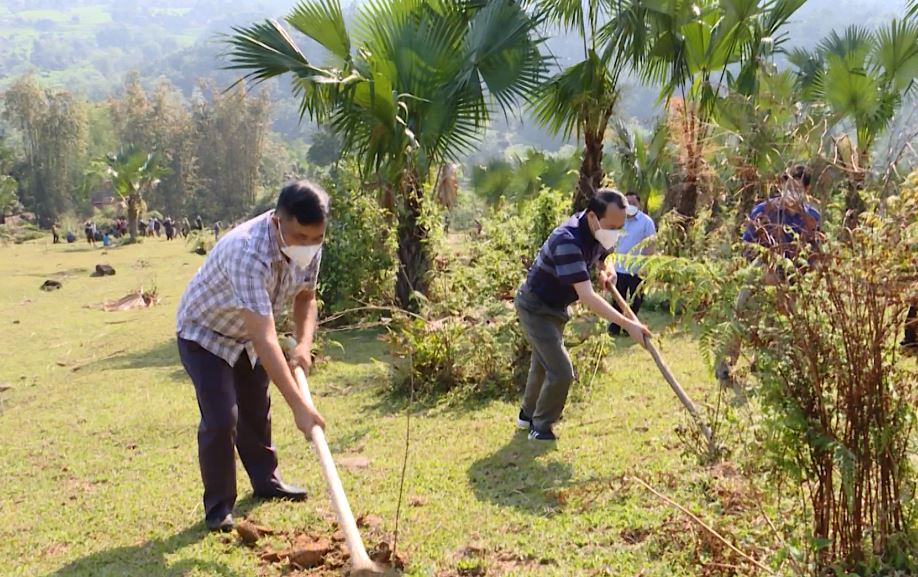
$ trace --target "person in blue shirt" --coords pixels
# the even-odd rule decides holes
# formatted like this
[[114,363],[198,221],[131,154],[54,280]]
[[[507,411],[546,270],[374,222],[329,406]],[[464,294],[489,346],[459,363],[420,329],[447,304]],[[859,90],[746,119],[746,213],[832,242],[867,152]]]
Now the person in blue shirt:
[[594,291],[589,270],[596,266],[600,287],[607,289],[616,283],[616,273],[611,264],[602,262],[614,248],[626,219],[627,200],[620,192],[612,189],[600,189],[589,202],[587,210],[576,214],[554,230],[542,246],[524,282],[517,292],[515,304],[523,333],[532,351],[530,368],[517,422],[518,427],[528,430],[530,440],[553,441],[557,439],[552,428],[563,412],[570,387],[574,379],[574,370],[563,340],[564,327],[570,319],[568,307],[578,301],[601,317],[620,326],[636,341],[642,344],[650,332],[643,324],[627,319]]
[[816,244],[821,223],[821,214],[815,207],[806,201],[811,182],[810,172],[805,165],[796,165],[781,176],[782,186],[779,194],[756,205],[749,214],[746,227],[741,238],[744,242],[755,243],[767,248],[783,248],[784,257],[793,257],[800,245],[799,240],[812,245]]
[[[803,245],[818,246],[822,214],[807,200],[811,184],[811,172],[804,164],[797,164],[781,175],[781,187],[776,195],[755,205],[749,214],[742,238],[744,242],[757,244],[768,249],[781,252],[785,258],[795,258]],[[724,354],[715,365],[715,374],[724,388],[733,388],[738,398],[742,398],[742,392],[733,378],[733,368],[740,354],[740,341],[735,339],[724,347]],[[763,283],[772,284],[783,282],[782,271],[769,269],[764,270]],[[744,288],[738,293],[734,309],[738,315],[746,305],[751,292],[748,288]],[[746,256],[753,258],[753,252],[749,251]]]
[[[640,198],[635,192],[629,192],[626,196],[628,203],[626,211],[626,219],[622,235],[615,247],[615,255],[614,264],[617,275],[616,288],[623,298],[631,300],[630,306],[636,316],[642,306],[643,296],[639,288],[643,281],[640,275],[642,257],[652,254],[653,250],[652,241],[656,234],[656,229],[653,221],[642,209]],[[613,336],[620,336],[621,328],[613,323],[609,323],[608,332]],[[622,312],[616,303],[612,303],[616,310]]]

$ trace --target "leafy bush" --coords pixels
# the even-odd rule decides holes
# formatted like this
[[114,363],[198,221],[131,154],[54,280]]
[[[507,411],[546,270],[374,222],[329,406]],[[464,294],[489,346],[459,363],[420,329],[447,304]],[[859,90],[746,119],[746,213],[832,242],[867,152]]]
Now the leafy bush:
[[[520,329],[513,303],[516,289],[521,284],[538,249],[553,229],[566,218],[569,199],[566,194],[544,189],[538,196],[515,209],[502,202],[483,220],[481,232],[473,231],[462,237],[449,239],[447,253],[441,247],[436,262],[437,270],[431,281],[429,299],[424,301],[419,316],[398,316],[389,335],[393,354],[405,360],[406,369],[396,383],[397,390],[406,391],[413,380],[416,393],[423,395],[450,393],[505,397],[516,396],[525,382],[530,360],[529,349]],[[589,382],[602,365],[598,364],[604,344],[608,342],[603,322],[571,324],[568,334],[573,358],[581,382]]]
[[323,313],[333,313],[357,306],[361,303],[381,304],[392,303],[395,271],[395,252],[396,244],[391,215],[381,209],[375,197],[364,194],[354,170],[338,170],[336,181],[327,176],[323,183],[331,198],[331,217],[326,234],[318,285],[318,292],[323,305]]
[[22,222],[13,224],[8,223],[0,225],[0,242],[5,243],[21,244],[25,242],[42,238],[49,235],[30,222]]
[[215,243],[213,233],[207,230],[200,230],[193,229],[189,233],[185,240],[186,244],[190,245],[192,252],[203,256],[207,254],[213,247]]
[[857,228],[837,239],[828,238],[810,259],[793,263],[774,252],[765,255],[768,267],[782,271],[788,280],[769,287],[758,285],[752,296],[755,303],[743,308],[744,340],[755,349],[754,369],[759,382],[759,392],[770,434],[766,445],[771,459],[793,481],[803,487],[810,515],[811,561],[819,573],[831,570],[867,575],[882,572],[881,564],[913,574],[916,570],[911,501],[915,491],[915,474],[910,458],[915,415],[913,406],[918,387],[918,371],[913,364],[901,362],[897,342],[903,331],[906,308],[918,299],[918,264],[913,253],[918,244],[918,174],[881,208],[864,213]]
[[[653,256],[644,269],[650,286],[701,325],[703,352],[710,363],[734,343],[741,343],[751,358],[738,369],[737,380],[748,382],[753,401],[750,416],[757,435],[746,449],[754,459],[765,459],[771,478],[789,480],[806,500],[799,509],[809,516],[805,535],[792,540],[805,543],[806,560],[815,574],[876,574],[891,569],[915,572],[912,497],[915,491],[915,477],[909,454],[914,422],[913,401],[918,390],[918,372],[913,364],[901,362],[896,342],[902,333],[907,306],[918,301],[918,264],[913,253],[918,244],[918,175],[899,194],[873,206],[853,231],[824,239],[817,253],[803,246],[796,261],[785,258],[783,245],[774,251],[759,248],[755,265],[738,256],[724,258],[720,246],[725,239],[715,230],[683,246],[704,248],[696,258]],[[732,421],[734,411],[718,402],[719,416],[708,410],[708,418]],[[738,309],[733,305],[740,290],[748,291],[747,303]],[[738,255],[752,247],[735,245],[727,254]],[[785,280],[765,284],[765,274]]]

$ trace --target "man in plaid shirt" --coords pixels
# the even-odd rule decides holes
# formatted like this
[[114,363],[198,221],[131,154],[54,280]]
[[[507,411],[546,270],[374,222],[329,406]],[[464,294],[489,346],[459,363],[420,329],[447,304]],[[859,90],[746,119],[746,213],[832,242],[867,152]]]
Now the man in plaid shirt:
[[[233,527],[232,511],[236,497],[234,445],[250,478],[256,497],[304,500],[306,491],[282,482],[277,473],[277,459],[271,438],[269,380],[274,382],[292,410],[297,427],[307,435],[315,422],[324,427],[324,420],[305,400],[290,370],[298,365],[308,372],[317,317],[315,290],[330,202],[324,190],[309,181],[287,184],[280,193],[276,208],[241,225],[220,239],[190,282],[180,302],[177,315],[178,348],[183,365],[193,381],[201,416],[198,432],[199,460],[204,488],[205,521],[209,529],[227,531]],[[276,335],[274,314],[285,309],[292,299],[297,343],[287,362]]]

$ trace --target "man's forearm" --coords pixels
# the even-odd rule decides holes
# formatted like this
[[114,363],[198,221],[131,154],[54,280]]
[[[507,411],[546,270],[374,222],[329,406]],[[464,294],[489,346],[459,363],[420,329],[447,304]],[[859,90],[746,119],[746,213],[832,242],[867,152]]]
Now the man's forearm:
[[314,295],[304,297],[298,297],[294,304],[294,317],[297,343],[302,344],[307,344],[311,346],[313,342],[317,325],[318,309],[317,302]]
[[253,340],[253,346],[262,365],[265,369],[269,377],[275,384],[291,408],[303,405],[305,400],[291,372],[276,335]]
[[581,297],[580,302],[596,314],[609,321],[623,327],[632,322],[616,310],[604,299],[594,292],[590,293]]

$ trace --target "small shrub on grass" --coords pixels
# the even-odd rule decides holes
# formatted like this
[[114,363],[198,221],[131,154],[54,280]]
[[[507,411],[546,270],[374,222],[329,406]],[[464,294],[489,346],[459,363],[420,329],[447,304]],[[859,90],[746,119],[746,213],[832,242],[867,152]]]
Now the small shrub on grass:
[[[503,397],[516,396],[525,382],[530,360],[529,349],[520,329],[513,303],[514,296],[541,244],[554,228],[566,218],[567,196],[547,189],[530,201],[518,207],[500,204],[489,217],[482,219],[482,231],[470,231],[469,255],[457,255],[438,251],[437,268],[431,279],[429,299],[423,301],[420,314],[414,317],[404,316],[397,319],[390,336],[393,353],[404,360],[404,369],[394,385],[404,393],[413,381],[416,393],[427,395],[453,393]],[[602,342],[609,340],[599,323],[592,323],[585,334],[571,334],[575,367],[582,382],[592,381],[592,375],[601,370]]]
[[6,224],[0,225],[0,243],[9,244],[7,243],[20,244],[33,240],[39,239],[47,236],[50,237],[50,233],[43,231],[33,224],[29,223],[17,223],[15,224]]
[[323,305],[323,314],[334,313],[366,303],[377,305],[392,303],[395,272],[395,240],[394,228],[390,223],[391,215],[381,209],[375,198],[362,192],[360,184],[355,172],[343,169],[338,171],[336,181],[329,176],[321,183],[331,197],[331,216],[322,253],[321,272],[319,276],[318,292]]
[[187,236],[185,241],[191,248],[191,252],[201,255],[206,255],[213,247],[215,243],[212,232],[208,231],[192,230]]

